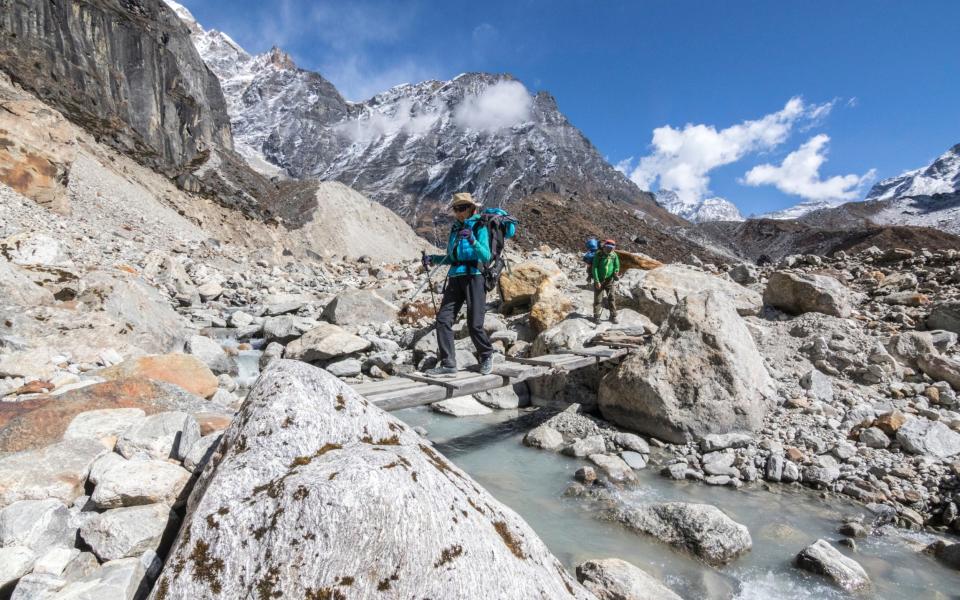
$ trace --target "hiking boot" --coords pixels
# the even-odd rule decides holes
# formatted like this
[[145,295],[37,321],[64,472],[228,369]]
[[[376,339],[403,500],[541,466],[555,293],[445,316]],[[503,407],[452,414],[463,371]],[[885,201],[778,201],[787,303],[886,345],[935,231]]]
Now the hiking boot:
[[620,321],[618,316],[616,315],[612,315],[610,321],[614,324],[618,324]]
[[492,357],[488,356],[480,362],[479,372],[483,375],[488,375],[492,373],[493,363]]
[[456,367],[451,367],[440,365],[424,372],[424,374],[430,377],[443,377],[456,375],[457,371],[458,372]]

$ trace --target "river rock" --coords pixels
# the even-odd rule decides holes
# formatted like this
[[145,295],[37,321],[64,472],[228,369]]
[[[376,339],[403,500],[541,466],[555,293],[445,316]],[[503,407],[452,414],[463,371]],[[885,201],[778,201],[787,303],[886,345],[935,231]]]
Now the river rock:
[[523,441],[525,445],[546,450],[556,450],[562,446],[564,442],[562,434],[548,425],[544,424],[531,430],[524,436]]
[[156,551],[167,528],[177,526],[177,515],[165,504],[146,505],[112,509],[96,515],[85,522],[80,528],[80,536],[101,561],[107,561],[130,557],[139,556],[148,550]]
[[72,524],[70,511],[61,501],[54,499],[26,500],[15,502],[0,510],[0,546],[23,546],[40,555],[55,547],[73,547],[75,540],[77,527]]
[[40,449],[23,451],[0,458],[0,508],[21,500],[40,500],[52,498],[69,505],[84,492],[84,485],[91,467],[95,460],[107,452],[100,442],[90,439],[63,440],[62,441]]
[[600,435],[592,435],[587,437],[576,439],[570,444],[566,446],[562,449],[562,453],[566,455],[580,458],[585,457],[591,454],[599,454],[604,452],[606,447],[604,438]]
[[71,421],[63,435],[64,439],[92,438],[104,443],[105,447],[112,450],[118,437],[129,429],[141,423],[145,418],[146,414],[144,410],[137,408],[120,408],[116,409],[105,409],[89,411],[80,413]]
[[639,436],[628,432],[616,432],[611,436],[611,440],[620,448],[644,455],[649,455],[650,449],[648,442]]
[[940,458],[947,458],[960,453],[960,434],[952,430],[946,425],[939,421],[933,421],[920,417],[916,417],[906,421],[896,432],[896,438],[905,450],[914,454],[925,454]]
[[870,587],[870,580],[863,568],[855,561],[845,556],[823,539],[819,539],[799,553],[795,559],[794,564],[798,567],[816,574],[824,575],[840,588],[852,592],[866,589]]
[[284,353],[285,358],[303,361],[307,362],[332,359],[366,350],[372,346],[371,342],[358,336],[349,333],[337,325],[326,323],[320,323],[301,337],[292,341],[288,344]]
[[359,375],[362,369],[362,364],[360,360],[353,358],[345,358],[329,364],[325,367],[328,372],[338,377],[353,377]]
[[725,434],[708,434],[701,439],[699,444],[701,452],[706,453],[713,452],[730,448],[743,448],[749,446],[753,441],[753,437],[747,434],[735,433],[729,433]]
[[188,339],[186,348],[188,353],[194,356],[208,366],[212,372],[216,374],[225,373],[236,373],[236,367],[228,355],[218,343],[212,339],[206,336],[194,335]]
[[759,428],[768,408],[767,396],[772,396],[772,382],[750,333],[728,298],[719,292],[712,291],[688,296],[677,305],[664,325],[654,337],[649,351],[630,356],[614,371],[604,377],[599,389],[599,409],[608,421],[668,441],[679,443],[714,433],[755,430]]
[[640,506],[615,509],[611,514],[631,530],[651,535],[670,545],[686,550],[712,565],[727,564],[752,548],[752,540],[747,527],[734,521],[715,506],[681,502],[666,502]]
[[97,481],[90,499],[98,508],[105,509],[161,503],[176,507],[184,503],[186,487],[190,480],[190,473],[180,466],[161,460],[113,460],[93,477]]
[[36,554],[28,548],[21,546],[0,547],[0,591],[11,590],[16,581],[28,573],[31,569],[36,558]]
[[265,597],[305,597],[309,594],[446,598],[557,597],[591,598],[565,570],[528,526],[403,423],[366,402],[360,395],[327,373],[300,362],[276,361],[261,377],[222,442],[223,456],[203,469],[184,524],[151,598],[238,597],[247,595],[254,580]]
[[336,325],[346,326],[388,323],[396,320],[400,309],[376,290],[352,289],[340,293],[323,309],[322,318]]
[[17,583],[10,600],[51,600],[62,587],[66,585],[66,581],[62,578],[57,576],[44,573],[38,573],[35,571],[22,577]]
[[142,452],[157,459],[173,458],[181,462],[192,446],[200,437],[200,428],[195,418],[187,413],[176,411],[169,411],[148,416],[141,422],[124,432],[117,441],[117,451],[126,458],[130,458]]
[[679,596],[658,580],[641,569],[623,560],[611,558],[600,560],[591,560],[583,562],[576,567],[577,579],[600,600],[682,600]]
[[501,311],[505,313],[532,303],[534,297],[542,283],[551,279],[555,285],[560,286],[566,278],[562,271],[555,262],[547,259],[534,259],[515,265],[502,272],[499,281],[502,302]]
[[595,464],[607,477],[611,481],[619,483],[630,483],[636,481],[636,476],[631,467],[621,457],[597,453],[589,455],[589,460]]
[[311,329],[316,326],[316,322],[296,316],[288,315],[269,317],[264,320],[263,327],[263,335],[268,344],[274,342],[282,344],[286,344],[299,337]]
[[638,470],[645,468],[647,464],[647,460],[646,455],[627,450],[620,452],[620,457],[631,469]]
[[506,409],[516,409],[530,405],[530,394],[528,386],[524,381],[516,384],[473,394],[473,398],[483,405],[493,409],[503,410]]
[[129,359],[120,364],[100,370],[96,374],[108,380],[117,380],[129,378],[142,378],[169,383],[180,387],[189,392],[204,398],[210,398],[216,393],[219,384],[217,378],[206,365],[195,357],[186,354],[174,353],[163,355],[150,355]]
[[457,417],[476,416],[490,414],[494,411],[478,402],[470,396],[462,396],[437,402],[430,405],[432,410],[444,414]]
[[738,314],[742,316],[759,314],[762,304],[762,299],[759,293],[729,280],[680,264],[669,264],[649,271],[628,291],[633,300],[632,306],[648,317],[656,324],[663,323],[677,304],[690,295],[696,293],[704,293],[712,291],[724,294]]
[[808,312],[817,312],[842,318],[848,317],[851,313],[849,291],[836,279],[823,275],[804,274],[782,271],[777,271],[769,275],[763,298],[763,303],[792,314],[802,314]]

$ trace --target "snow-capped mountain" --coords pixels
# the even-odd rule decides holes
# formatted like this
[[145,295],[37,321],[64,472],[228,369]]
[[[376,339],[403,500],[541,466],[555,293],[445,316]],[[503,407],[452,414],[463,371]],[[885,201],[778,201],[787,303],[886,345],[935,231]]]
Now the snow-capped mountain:
[[448,81],[431,81],[397,86],[361,103],[347,102],[331,83],[318,74],[297,67],[289,57],[276,48],[258,56],[248,54],[225,33],[203,29],[183,6],[167,0],[190,30],[197,50],[220,80],[228,105],[236,147],[256,166],[266,161],[294,177],[342,181],[413,221],[433,211],[456,191],[471,191],[479,200],[499,205],[522,199],[536,192],[556,193],[567,197],[627,203],[654,222],[683,226],[683,222],[662,209],[653,199],[606,162],[590,141],[561,114],[553,97],[546,92],[532,93],[510,76],[468,72]]
[[928,166],[906,172],[896,177],[886,179],[874,185],[866,197],[866,201],[877,200],[888,200],[906,197],[927,196],[932,196],[936,194],[948,194],[960,191],[960,144],[957,144],[934,161]]
[[764,219],[787,220],[797,219],[815,211],[836,207],[843,203],[834,202],[823,200],[808,200],[781,210],[763,214],[752,218]]
[[733,203],[723,198],[713,197],[700,200],[684,200],[673,190],[662,189],[654,193],[656,200],[659,204],[670,212],[696,223],[715,221],[742,221],[745,219]]

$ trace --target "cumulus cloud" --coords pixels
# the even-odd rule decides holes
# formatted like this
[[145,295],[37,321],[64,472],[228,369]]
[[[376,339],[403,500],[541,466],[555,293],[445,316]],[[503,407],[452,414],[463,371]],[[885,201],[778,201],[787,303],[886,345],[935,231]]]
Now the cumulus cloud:
[[753,167],[745,175],[742,182],[751,186],[772,185],[782,192],[798,196],[808,200],[853,200],[859,197],[860,189],[875,177],[875,169],[863,175],[850,174],[833,176],[826,179],[821,179],[820,168],[826,161],[827,146],[831,138],[825,134],[820,134],[813,137],[796,150],[787,155],[779,166],[764,164]]
[[439,110],[433,107],[425,111],[415,111],[411,100],[405,99],[396,104],[392,112],[384,112],[373,110],[357,119],[338,126],[338,130],[355,142],[369,142],[384,136],[391,136],[402,132],[413,135],[427,132],[440,116]]
[[533,99],[523,85],[516,81],[500,81],[486,88],[479,94],[466,96],[454,111],[454,120],[461,127],[489,133],[514,126],[529,120]]
[[681,129],[667,125],[654,130],[652,140],[653,153],[643,157],[628,172],[629,164],[618,164],[640,188],[651,189],[656,184],[662,189],[674,190],[684,202],[697,202],[709,193],[709,173],[716,168],[735,162],[749,154],[773,149],[785,141],[797,123],[822,119],[830,110],[834,103],[808,104],[797,96],[789,100],[781,110],[754,120],[749,120],[718,130],[714,125],[688,124]]

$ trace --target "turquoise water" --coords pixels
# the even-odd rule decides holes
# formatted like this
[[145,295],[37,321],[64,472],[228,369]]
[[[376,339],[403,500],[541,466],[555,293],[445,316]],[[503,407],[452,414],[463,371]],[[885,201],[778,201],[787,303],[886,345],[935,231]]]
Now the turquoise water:
[[[843,598],[852,597],[791,566],[793,556],[821,536],[831,542],[841,538],[835,531],[844,516],[868,514],[865,508],[820,497],[812,490],[775,486],[771,492],[755,486],[739,490],[668,480],[649,468],[639,472],[639,486],[621,494],[625,502],[676,500],[714,504],[749,529],[754,543],[752,551],[726,567],[712,568],[653,539],[631,533],[618,524],[597,520],[597,508],[586,500],[562,496],[574,473],[585,461],[523,446],[520,442],[526,429],[517,419],[518,411],[498,411],[482,417],[456,418],[439,415],[424,407],[393,413],[410,425],[426,427],[430,438],[446,456],[480,482],[491,493],[522,516],[569,569],[586,559],[618,557],[644,568],[686,599],[735,599],[752,600]],[[933,536],[888,528],[885,535],[857,539],[857,551],[833,545],[862,564],[872,579],[873,591],[856,597],[894,599],[943,599],[960,597],[960,573],[948,569],[919,550],[933,540]]]

